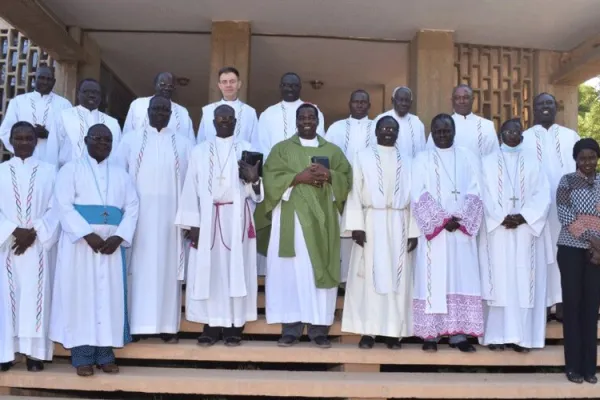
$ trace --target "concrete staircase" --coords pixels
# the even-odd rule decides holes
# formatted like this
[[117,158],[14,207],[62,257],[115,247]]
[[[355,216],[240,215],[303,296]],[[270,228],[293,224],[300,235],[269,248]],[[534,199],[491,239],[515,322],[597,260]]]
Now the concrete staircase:
[[[479,346],[474,354],[465,354],[441,344],[437,353],[424,353],[417,341],[403,345],[403,349],[393,351],[380,344],[371,350],[361,350],[355,345],[360,337],[341,332],[338,320],[330,330],[335,342],[331,349],[318,349],[305,341],[291,348],[277,348],[275,341],[280,332],[280,325],[268,325],[262,316],[258,321],[248,324],[244,332],[249,338],[238,348],[228,348],[219,343],[209,348],[198,347],[194,338],[203,326],[182,320],[182,339],[178,345],[168,345],[157,339],[143,340],[116,351],[122,370],[118,375],[106,375],[99,372],[92,378],[79,378],[68,362],[69,351],[57,344],[54,363],[47,364],[45,372],[36,374],[28,373],[22,363],[7,373],[0,373],[0,400],[55,396],[74,398],[100,398],[104,395],[111,399],[146,399],[213,398],[209,397],[186,397],[190,395],[216,396],[220,400],[234,396],[236,400],[268,395],[272,398],[363,399],[373,400],[414,398],[419,399],[525,399],[600,398],[600,385],[577,385],[567,381],[560,369],[564,364],[561,325],[553,321],[547,325],[548,346],[544,349],[523,355],[509,350],[497,354]],[[259,297],[259,309],[265,307],[262,293]],[[343,296],[338,297],[338,309],[343,308]],[[5,397],[12,394],[26,395],[21,397]]]

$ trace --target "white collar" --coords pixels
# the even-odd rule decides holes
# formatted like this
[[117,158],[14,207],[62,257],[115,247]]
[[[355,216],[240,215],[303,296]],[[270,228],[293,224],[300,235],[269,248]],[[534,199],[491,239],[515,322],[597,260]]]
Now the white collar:
[[287,108],[288,107],[298,107],[302,104],[304,103],[300,98],[299,99],[293,102],[287,102],[282,100],[280,103],[281,104]]
[[455,112],[454,111],[453,117],[460,119],[464,119],[467,120],[472,119],[476,117],[476,115],[471,112],[471,113],[465,116],[459,114]]
[[369,119],[368,115],[360,119],[353,118],[351,115],[348,118],[348,119],[351,123],[355,123],[360,124],[364,122],[368,122],[369,120]]
[[86,115],[93,115],[98,114],[100,113],[99,109],[91,110],[91,111],[81,105],[77,105],[79,106],[76,106],[77,110],[82,112]]
[[237,105],[242,102],[237,97],[236,99],[231,101],[223,98],[216,104],[236,105]]
[[541,129],[547,132],[551,131],[556,126],[560,127],[560,125],[559,125],[555,122],[547,131],[541,124],[537,124],[533,127],[536,129]]
[[149,132],[153,133],[157,135],[167,135],[174,134],[175,132],[173,129],[168,126],[164,127],[160,132],[155,128],[151,126],[148,123]]
[[37,91],[33,91],[28,94],[36,99],[47,99],[53,95],[53,92],[48,93],[50,94],[44,95],[43,95]]
[[403,117],[398,114],[394,108],[392,108],[392,109],[388,111],[388,114],[400,120],[404,120],[409,118],[411,114],[409,112],[404,116]]
[[108,157],[101,162],[99,163],[93,158],[89,155],[89,153],[86,148],[84,151],[85,153],[84,157],[87,157],[87,159],[92,167],[94,168],[98,168],[100,166],[104,166],[108,164],[108,161],[109,157]]
[[36,158],[32,156],[27,158],[23,160],[18,157],[14,156],[9,161],[10,164],[18,166],[27,165],[33,165],[38,163],[40,161],[36,159]]

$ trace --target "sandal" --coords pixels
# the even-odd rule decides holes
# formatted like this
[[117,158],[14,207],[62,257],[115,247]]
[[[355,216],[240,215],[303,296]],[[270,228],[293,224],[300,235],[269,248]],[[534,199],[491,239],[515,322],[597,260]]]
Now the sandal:
[[202,347],[209,347],[214,345],[217,341],[217,339],[207,335],[206,336],[202,335],[203,336],[198,337],[197,342],[198,340],[198,345]]
[[83,377],[88,377],[94,375],[94,370],[92,366],[90,365],[83,365],[85,366],[80,366],[76,367],[76,371],[78,376]]

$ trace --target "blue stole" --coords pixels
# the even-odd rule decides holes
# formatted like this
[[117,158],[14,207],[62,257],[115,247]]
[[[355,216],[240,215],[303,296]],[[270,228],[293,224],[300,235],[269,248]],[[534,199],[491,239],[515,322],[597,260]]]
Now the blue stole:
[[[88,205],[79,205],[75,204],[74,207],[77,212],[91,225],[106,225],[117,226],[121,223],[123,216],[122,210],[114,206]],[[132,341],[128,318],[128,306],[127,273],[125,252],[125,248],[121,246],[120,250],[121,252],[122,264],[124,299],[124,330],[123,328],[124,346]]]

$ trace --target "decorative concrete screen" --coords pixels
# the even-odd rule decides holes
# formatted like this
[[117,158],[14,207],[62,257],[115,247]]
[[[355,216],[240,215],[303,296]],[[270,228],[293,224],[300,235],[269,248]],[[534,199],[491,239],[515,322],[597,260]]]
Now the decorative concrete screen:
[[473,112],[494,121],[497,131],[504,120],[520,116],[525,129],[529,127],[533,118],[532,108],[533,96],[533,70],[534,50],[514,48],[485,46],[464,44],[456,44],[455,49],[455,80],[457,84],[464,83],[468,84],[473,88],[475,100]]
[[[55,65],[50,56],[15,29],[0,29],[0,122],[6,110],[9,100],[16,96],[31,91],[37,67],[40,63],[51,65]],[[5,150],[2,144],[0,144],[1,160],[5,159],[10,155]]]

